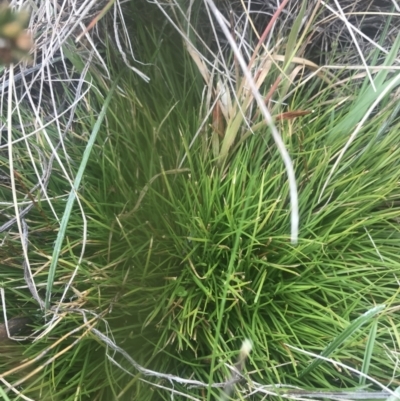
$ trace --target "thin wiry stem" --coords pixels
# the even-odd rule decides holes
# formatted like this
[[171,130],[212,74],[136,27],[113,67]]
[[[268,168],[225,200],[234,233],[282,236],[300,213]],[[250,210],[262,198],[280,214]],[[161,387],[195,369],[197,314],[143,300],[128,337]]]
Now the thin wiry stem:
[[[377,49],[384,53],[388,55],[389,51],[372,39],[367,35],[355,26],[349,23],[347,19],[341,14],[328,5],[325,1],[321,0],[321,3],[334,15],[345,23],[349,30],[350,31],[355,32],[369,42]],[[365,68],[369,67],[366,65],[364,65]]]
[[342,16],[342,20],[343,20],[350,34],[354,44],[359,54],[363,64],[366,68],[366,71],[372,87],[376,92],[376,88],[370,72],[368,68],[367,69],[367,64],[363,55],[363,53],[357,41],[353,31],[351,28],[351,25],[345,17],[345,15],[337,0],[334,0],[340,15]]
[[23,229],[22,220],[19,211],[16,189],[14,166],[13,160],[14,160],[12,141],[12,116],[13,86],[12,79],[14,70],[14,66],[10,65],[10,86],[8,94],[8,150],[9,164],[11,188],[13,197],[15,215],[22,247],[24,259],[24,272],[27,284],[33,296],[38,303],[41,309],[43,308],[44,304],[38,294],[32,272],[30,268],[27,245],[28,245],[26,223]]

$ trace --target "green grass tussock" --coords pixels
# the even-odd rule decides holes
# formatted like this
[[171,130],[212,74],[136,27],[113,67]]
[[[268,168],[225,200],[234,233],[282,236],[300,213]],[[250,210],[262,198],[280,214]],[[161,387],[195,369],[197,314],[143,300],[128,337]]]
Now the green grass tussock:
[[[329,134],[351,113],[336,112],[332,107],[317,107],[314,113],[289,122],[283,121],[280,128],[294,163],[299,186],[301,226],[298,246],[291,245],[288,231],[289,221],[288,186],[283,164],[266,130],[249,138],[232,156],[222,170],[218,168],[209,147],[200,139],[188,153],[184,167],[176,168],[182,158],[196,126],[198,115],[187,113],[189,98],[185,90],[184,103],[178,96],[164,102],[172,92],[168,83],[146,87],[143,94],[138,82],[123,84],[135,92],[114,100],[108,115],[108,140],[102,148],[98,166],[104,177],[112,177],[109,184],[102,182],[103,199],[99,202],[98,194],[88,190],[83,197],[89,205],[102,204],[108,209],[107,193],[113,200],[115,219],[101,224],[113,226],[112,237],[104,251],[116,272],[124,266],[124,285],[113,307],[116,318],[108,318],[117,342],[122,342],[134,357],[146,354],[152,368],[156,367],[162,372],[209,382],[223,382],[228,372],[223,364],[234,363],[242,340],[249,337],[255,345],[248,368],[256,381],[328,388],[355,387],[359,381],[357,375],[327,363],[322,364],[304,376],[299,376],[311,361],[308,357],[290,350],[286,343],[319,354],[358,317],[375,305],[384,304],[389,306],[380,316],[368,374],[386,384],[396,368],[387,353],[387,348],[394,349],[393,339],[399,324],[390,307],[396,304],[398,258],[396,250],[399,236],[396,220],[398,213],[398,120],[392,123],[389,131],[376,135],[387,122],[393,107],[390,103],[376,114],[373,122],[364,127],[345,153],[335,173],[329,178],[335,161],[348,140],[348,135]],[[363,330],[352,333],[329,356],[360,370],[365,357],[371,319]],[[305,108],[300,99],[307,99],[307,91],[297,94],[290,108],[295,110]],[[193,87],[193,102],[200,97],[199,87]],[[128,121],[128,129],[121,130],[122,121]],[[202,390],[191,390],[201,399]],[[213,356],[215,360],[214,370],[209,372]],[[357,108],[357,98],[349,109]]]
[[[382,70],[374,76],[375,91],[367,82],[356,90],[350,85],[329,91],[318,75],[307,85],[292,87],[283,112],[305,110],[311,112],[291,118],[274,118],[293,163],[298,186],[300,225],[298,245],[291,244],[289,187],[286,170],[268,127],[252,114],[255,135],[246,135],[249,126],[242,122],[223,163],[213,147],[211,122],[206,124],[194,144],[189,146],[204,117],[205,93],[200,75],[175,33],[161,32],[143,27],[136,32],[142,58],[149,62],[150,85],[114,60],[115,55],[110,47],[106,59],[116,88],[88,159],[75,204],[71,210],[53,281],[49,280],[49,270],[60,223],[55,216],[63,216],[71,189],[65,179],[65,172],[76,178],[110,86],[99,78],[78,107],[72,134],[66,137],[45,192],[52,202],[40,199],[25,218],[29,229],[29,261],[41,299],[51,290],[51,305],[45,320],[28,292],[22,272],[17,231],[9,232],[1,249],[4,254],[0,276],[6,296],[7,313],[17,316],[21,307],[31,313],[35,328],[49,327],[54,311],[60,316],[55,327],[32,344],[26,341],[14,349],[29,358],[25,370],[10,372],[16,361],[1,358],[0,371],[28,398],[47,400],[147,400],[170,399],[173,390],[177,399],[219,400],[221,389],[211,385],[226,382],[244,339],[250,339],[254,346],[233,399],[244,399],[254,390],[253,399],[264,399],[261,386],[283,385],[314,389],[353,389],[372,384],[339,363],[367,374],[384,386],[399,387],[397,361],[400,321],[397,311],[400,240],[399,215],[400,149],[398,101],[392,94],[398,79]],[[18,199],[24,198],[34,182],[27,172],[23,155],[14,162],[22,177],[18,182]],[[264,97],[277,79],[275,69],[260,86]],[[334,359],[338,364],[323,362],[311,364],[313,359],[300,349]],[[1,181],[0,196],[11,203],[13,195],[8,181]],[[189,387],[177,378],[202,381],[207,386]],[[390,66],[399,50],[397,41],[385,62]],[[0,154],[2,166],[7,166],[7,155]],[[34,159],[40,167],[40,152]],[[368,389],[381,390],[376,384]],[[335,96],[345,101],[334,102]]]

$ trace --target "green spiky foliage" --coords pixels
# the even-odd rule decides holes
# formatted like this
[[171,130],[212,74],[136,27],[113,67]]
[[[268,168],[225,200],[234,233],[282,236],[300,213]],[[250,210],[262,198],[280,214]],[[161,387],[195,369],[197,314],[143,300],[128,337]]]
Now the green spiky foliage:
[[[210,385],[226,381],[244,338],[252,339],[253,347],[244,372],[247,382],[239,383],[233,399],[241,399],[258,385],[286,384],[315,389],[360,388],[371,381],[362,381],[350,370],[328,362],[310,364],[313,358],[289,347],[321,354],[369,375],[382,384],[396,386],[396,353],[400,322],[397,311],[399,251],[399,110],[394,92],[398,79],[382,71],[374,77],[375,91],[367,80],[360,87],[330,87],[317,76],[306,86],[294,88],[286,110],[307,110],[313,113],[275,121],[294,163],[299,193],[300,231],[298,245],[290,244],[290,218],[289,189],[285,167],[270,134],[260,118],[254,122],[254,135],[246,135],[247,127],[243,124],[224,163],[215,157],[211,143],[212,129],[208,123],[192,147],[188,147],[204,116],[202,108],[203,81],[189,56],[184,52],[178,35],[165,28],[142,26],[135,32],[141,58],[149,63],[151,82],[146,84],[120,63],[110,45],[106,60],[116,86],[106,84],[91,70],[95,85],[78,108],[72,134],[63,139],[66,151],[56,163],[46,192],[58,216],[64,217],[71,191],[64,171],[77,178],[84,161],[84,172],[59,245],[60,227],[45,198],[41,198],[26,218],[29,229],[29,258],[41,299],[50,299],[46,319],[24,284],[18,234],[12,230],[4,243],[1,275],[9,315],[18,315],[21,306],[33,316],[33,328],[46,328],[57,308],[60,318],[57,325],[35,342],[21,342],[14,357],[1,360],[1,372],[14,368],[18,353],[29,362],[25,368],[5,375],[26,396],[43,400],[133,400],[170,400],[172,390],[198,400],[220,399],[221,390]],[[21,176],[17,189],[21,200],[33,184],[23,146],[15,144],[14,151],[22,154],[15,162]],[[190,387],[176,381],[177,377],[201,381],[209,387]],[[260,88],[267,92],[279,73],[275,69]],[[8,181],[1,188],[3,199],[13,199]],[[384,98],[366,121],[362,119],[380,96]],[[77,199],[81,202],[87,226],[86,236]],[[108,91],[115,88],[111,102],[104,106]],[[96,140],[88,153],[88,144],[95,133]],[[252,396],[261,400],[266,395],[259,391]],[[174,374],[172,381],[156,374]],[[79,60],[71,55],[71,61],[79,69]],[[386,61],[392,64],[396,47]],[[7,165],[6,155],[2,156],[3,167]],[[56,263],[54,246],[59,246]],[[48,134],[57,137],[50,127]],[[67,295],[61,298],[67,284]]]

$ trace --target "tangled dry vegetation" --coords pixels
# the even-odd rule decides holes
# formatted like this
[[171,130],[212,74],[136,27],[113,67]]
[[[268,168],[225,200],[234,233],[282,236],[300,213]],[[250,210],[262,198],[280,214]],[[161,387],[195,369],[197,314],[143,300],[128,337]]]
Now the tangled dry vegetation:
[[267,395],[295,399],[397,399],[399,335],[398,301],[399,232],[399,151],[400,8],[395,0],[223,1],[160,1],[80,0],[56,1],[11,1],[13,8],[30,7],[29,29],[36,43],[29,62],[15,63],[1,70],[0,205],[0,291],[4,322],[0,327],[0,394],[4,399],[49,400],[264,399]]

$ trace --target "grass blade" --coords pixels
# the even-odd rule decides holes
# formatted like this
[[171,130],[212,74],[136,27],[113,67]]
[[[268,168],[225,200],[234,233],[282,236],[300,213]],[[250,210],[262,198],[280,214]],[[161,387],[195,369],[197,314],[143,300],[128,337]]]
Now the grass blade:
[[10,401],[10,400],[5,392],[2,388],[1,386],[0,388],[0,394],[1,398],[5,400],[6,401]]
[[103,120],[106,114],[110,102],[113,96],[118,80],[116,79],[105,100],[101,111],[94,126],[85,150],[82,159],[80,166],[68,199],[54,247],[52,258],[49,270],[46,289],[45,306],[46,311],[49,308],[51,296],[55,275],[55,273],[63,242],[68,223],[76,196],[78,190],[92,149]]
[[[354,334],[362,325],[366,323],[378,313],[382,311],[385,307],[385,305],[379,305],[371,309],[355,320],[337,337],[322,351],[321,356],[327,357],[333,353],[343,342]],[[309,373],[323,362],[321,359],[315,359],[307,368],[300,373],[300,377],[302,377]]]
[[[377,332],[377,320],[375,320],[372,325],[369,337],[367,343],[365,354],[362,367],[361,370],[365,375],[368,375],[371,360]],[[365,385],[366,383],[366,377],[364,376],[360,376],[360,382],[359,380],[360,385]]]

